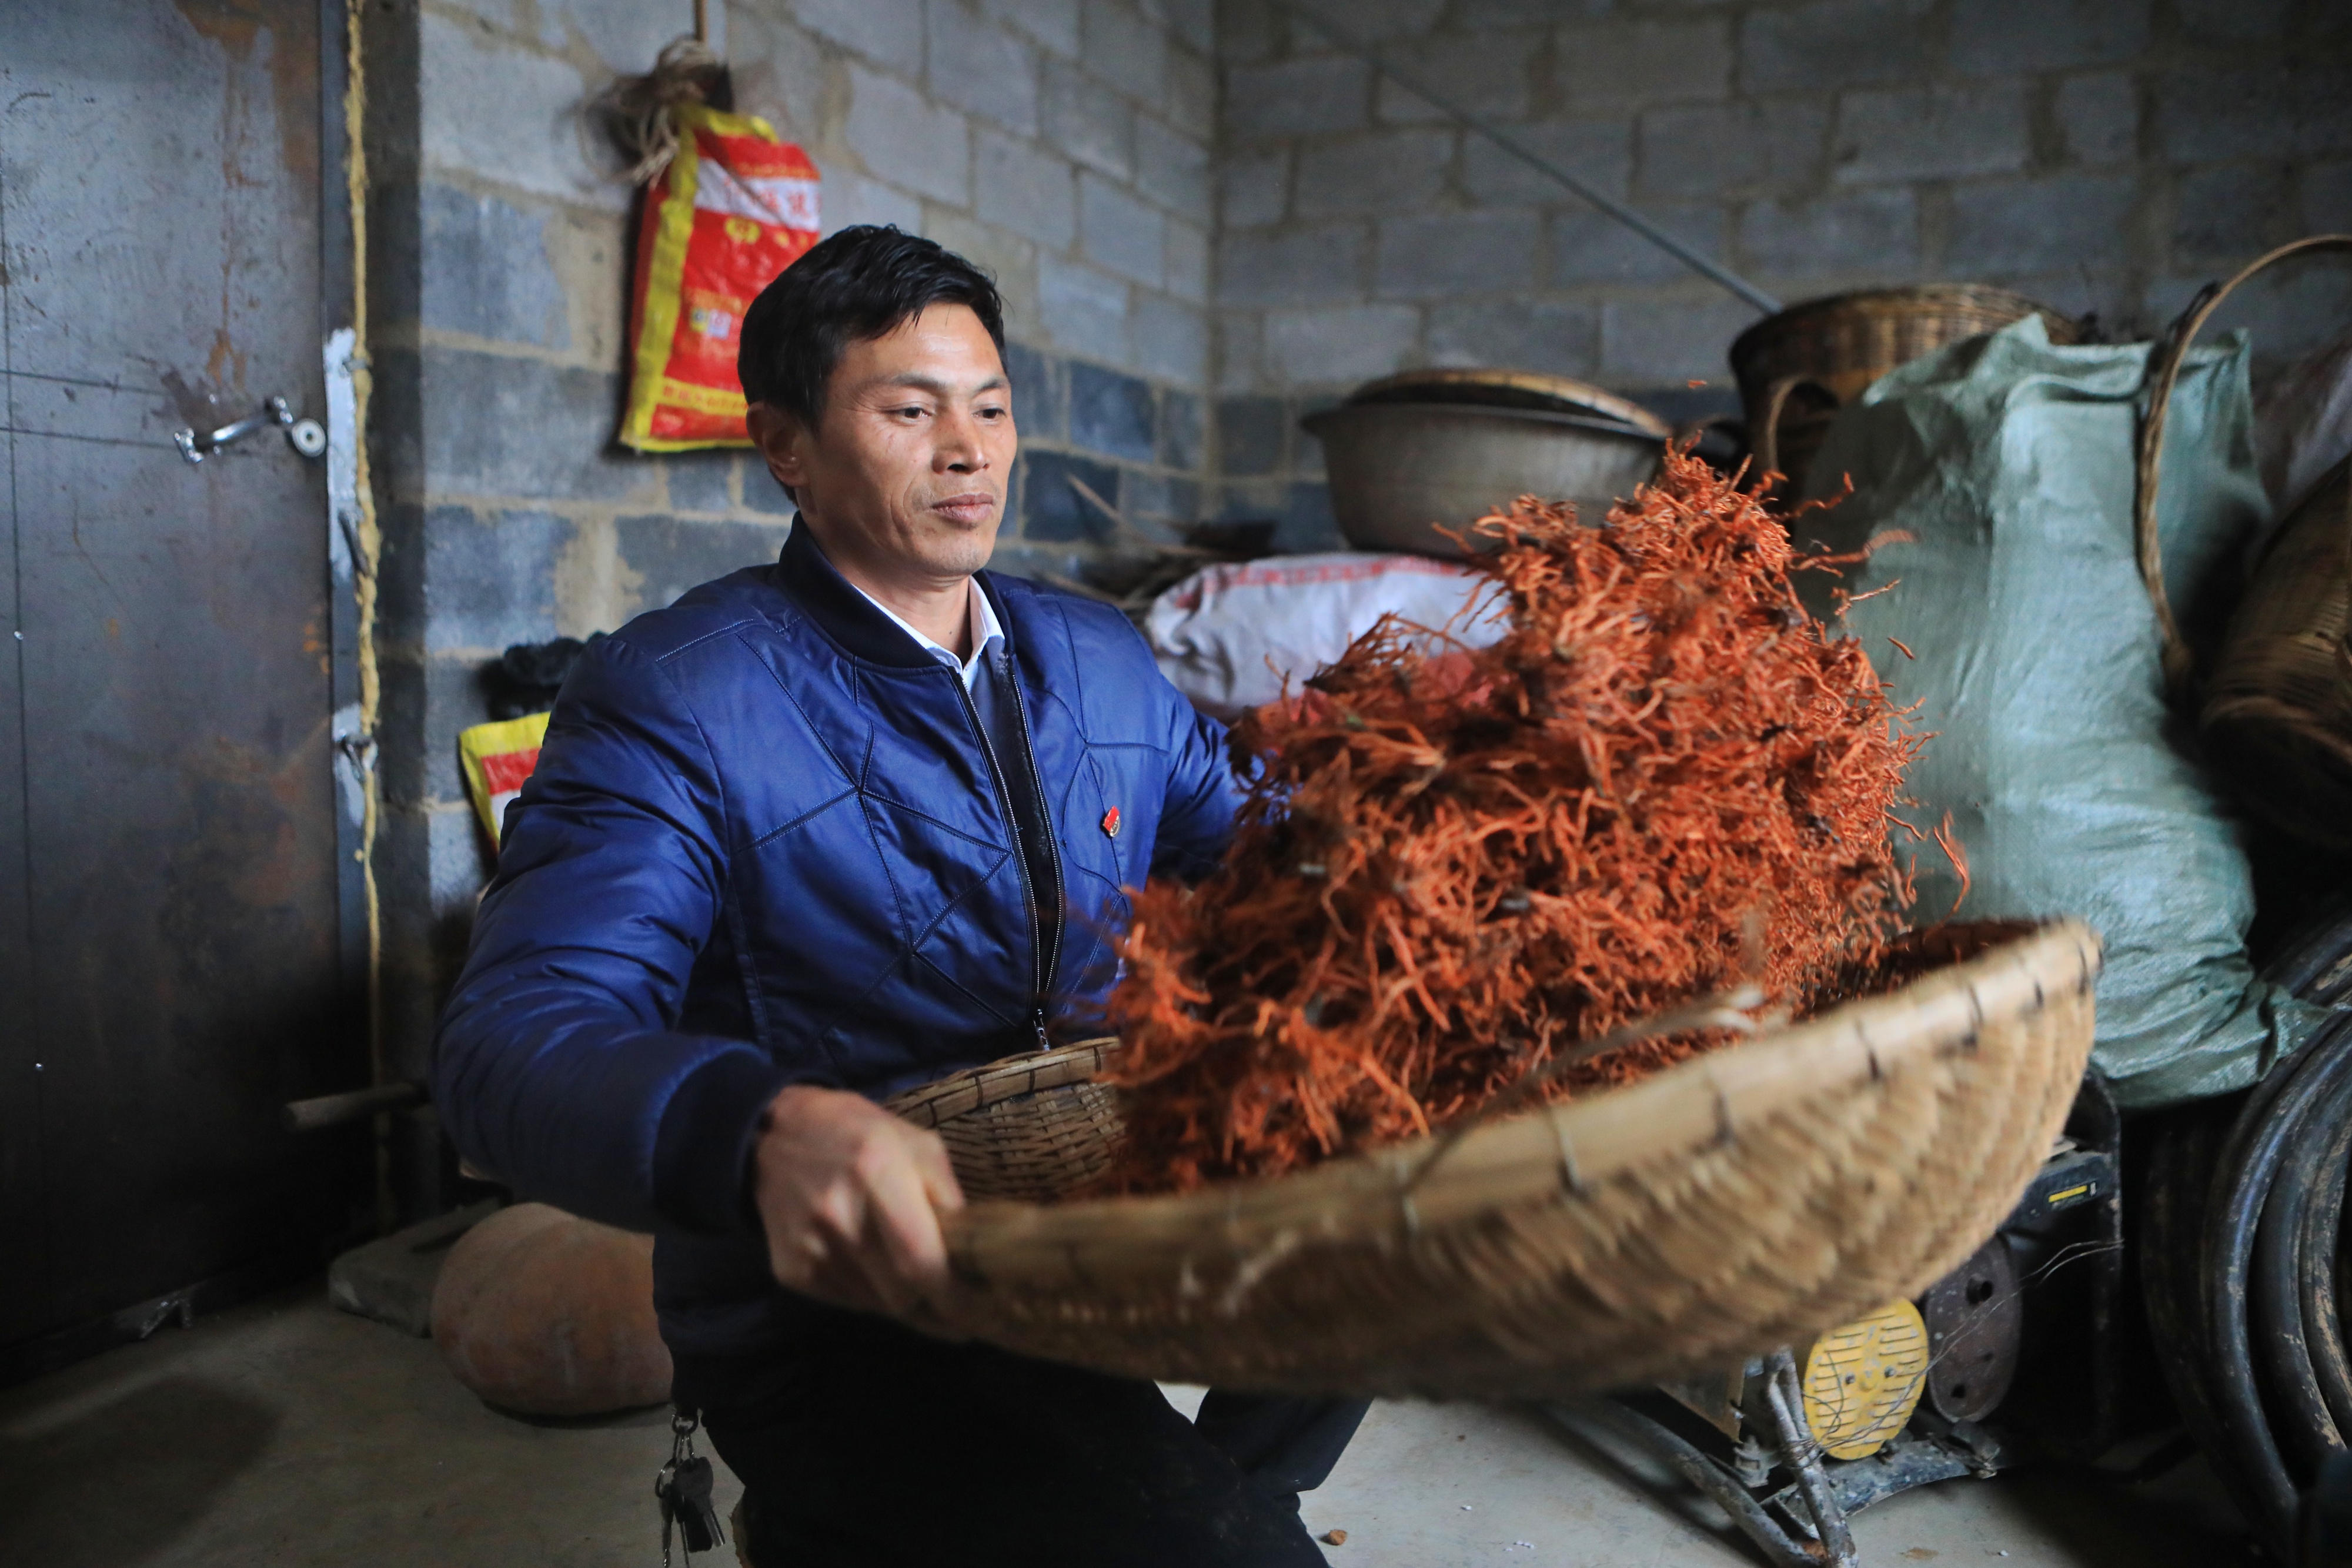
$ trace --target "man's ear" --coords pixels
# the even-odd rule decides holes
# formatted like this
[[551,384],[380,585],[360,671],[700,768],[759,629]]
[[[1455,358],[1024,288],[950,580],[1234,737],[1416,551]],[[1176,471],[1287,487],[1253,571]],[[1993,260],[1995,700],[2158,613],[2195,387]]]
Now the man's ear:
[[760,451],[770,472],[791,494],[806,479],[804,451],[807,435],[806,427],[795,414],[764,401],[751,403],[747,410],[747,431],[755,447]]

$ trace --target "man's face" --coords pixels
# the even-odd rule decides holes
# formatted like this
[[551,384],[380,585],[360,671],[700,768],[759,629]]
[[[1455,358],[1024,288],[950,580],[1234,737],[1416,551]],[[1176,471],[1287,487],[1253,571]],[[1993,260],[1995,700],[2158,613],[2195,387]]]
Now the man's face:
[[1008,477],[1018,445],[1008,382],[995,345],[977,315],[964,305],[934,305],[882,337],[847,344],[830,382],[821,423],[814,429],[765,402],[750,409],[749,429],[776,478],[793,488],[802,515],[836,566],[855,576],[911,586],[967,576],[987,564],[1001,521]]

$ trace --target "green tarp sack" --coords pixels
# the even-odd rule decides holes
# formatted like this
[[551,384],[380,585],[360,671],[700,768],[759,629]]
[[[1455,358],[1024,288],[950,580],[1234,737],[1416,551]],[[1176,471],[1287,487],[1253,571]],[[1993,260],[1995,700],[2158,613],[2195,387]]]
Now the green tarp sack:
[[[2106,945],[2094,1060],[2125,1109],[2147,1109],[2215,1095],[2255,1082],[2326,1015],[2257,978],[2244,946],[2255,901],[2236,821],[2186,747],[2195,743],[2165,704],[2157,622],[2136,564],[2133,519],[2135,435],[2150,345],[2052,347],[2038,316],[1957,345],[1889,373],[1840,414],[1808,475],[1813,495],[1833,495],[1850,476],[1852,497],[1794,521],[1793,535],[1844,552],[1895,533],[1836,584],[1855,595],[1845,620],[1928,739],[1907,783],[1919,827],[1933,829],[1948,811],[1971,874],[1961,918],[2082,916]],[[2269,516],[2253,450],[2247,346],[2242,336],[2190,355],[2172,400],[2158,496],[2165,580],[2174,605],[2196,606]],[[1939,850],[1917,853],[1918,921],[1940,919],[1959,896],[1959,882]]]

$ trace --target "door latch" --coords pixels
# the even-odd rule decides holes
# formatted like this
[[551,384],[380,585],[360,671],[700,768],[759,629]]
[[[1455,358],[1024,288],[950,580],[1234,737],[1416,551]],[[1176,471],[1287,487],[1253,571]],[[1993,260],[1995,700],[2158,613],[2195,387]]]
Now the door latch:
[[325,430],[316,420],[295,416],[284,396],[273,396],[266,400],[263,413],[205,433],[185,427],[174,433],[173,442],[186,461],[194,465],[229,444],[266,429],[282,426],[293,449],[304,458],[318,458],[328,444]]

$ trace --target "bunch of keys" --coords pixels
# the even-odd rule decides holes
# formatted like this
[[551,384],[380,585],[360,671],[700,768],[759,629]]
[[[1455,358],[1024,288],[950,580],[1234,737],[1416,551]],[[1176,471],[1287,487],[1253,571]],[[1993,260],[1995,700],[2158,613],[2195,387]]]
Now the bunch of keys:
[[671,1459],[659,1470],[654,1489],[662,1514],[662,1549],[664,1568],[670,1568],[672,1528],[677,1527],[686,1554],[714,1551],[725,1539],[713,1502],[714,1470],[709,1459],[696,1455],[692,1438],[698,1424],[696,1418],[680,1411],[673,1416],[674,1446]]

